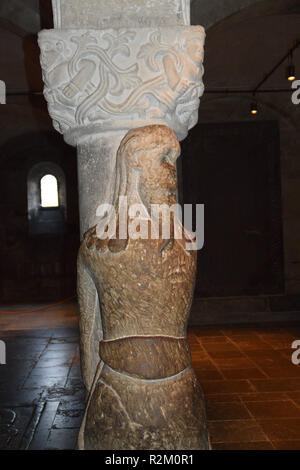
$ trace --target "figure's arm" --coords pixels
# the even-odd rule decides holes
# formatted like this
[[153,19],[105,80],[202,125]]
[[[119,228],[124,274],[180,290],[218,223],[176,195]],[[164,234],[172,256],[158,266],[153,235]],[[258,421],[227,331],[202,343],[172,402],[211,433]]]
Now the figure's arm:
[[163,62],[165,70],[168,80],[170,88],[175,89],[180,80],[180,77],[175,66],[174,61],[169,55],[167,55],[163,58]]
[[99,355],[99,343],[102,338],[102,333],[100,311],[98,295],[95,285],[89,272],[86,266],[81,252],[79,252],[78,261],[78,285],[79,317],[80,338],[81,358],[81,368],[83,380],[87,390],[90,391],[96,371],[98,365],[100,360]]
[[177,93],[181,94],[185,92],[188,87],[190,83],[186,78],[181,78],[181,77],[175,65],[174,60],[171,56],[168,55],[164,57],[163,62],[169,85],[172,90]]
[[93,76],[96,66],[94,62],[87,60],[82,60],[81,63],[82,67],[79,71],[65,87],[62,92],[70,99],[74,97],[79,93],[84,91],[86,87],[90,84],[90,81]]

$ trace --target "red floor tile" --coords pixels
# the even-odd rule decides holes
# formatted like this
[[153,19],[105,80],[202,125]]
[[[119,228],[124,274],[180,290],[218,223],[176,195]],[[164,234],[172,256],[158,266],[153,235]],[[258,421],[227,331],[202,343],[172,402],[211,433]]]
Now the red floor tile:
[[209,402],[207,405],[207,419],[213,421],[237,420],[242,419],[251,419],[251,416],[245,405],[240,402],[222,403],[213,403]]
[[300,418],[286,418],[282,419],[278,419],[258,420],[259,424],[265,433],[271,441],[282,440],[299,440],[300,422]]
[[234,420],[230,421],[209,421],[209,430],[211,438],[212,443],[229,442],[240,442],[251,442],[264,441],[268,440],[266,436],[260,426],[253,420]]
[[300,409],[291,401],[285,400],[287,401],[280,401],[258,402],[244,402],[246,407],[254,418],[258,419],[262,419],[287,418],[300,418]]

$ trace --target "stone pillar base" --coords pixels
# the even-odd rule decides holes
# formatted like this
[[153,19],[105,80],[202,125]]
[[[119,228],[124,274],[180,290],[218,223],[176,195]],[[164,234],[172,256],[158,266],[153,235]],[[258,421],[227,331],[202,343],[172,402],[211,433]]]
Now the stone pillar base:
[[202,390],[193,370],[189,368],[175,376],[169,377],[163,380],[142,380],[129,375],[121,374],[104,365],[99,379],[95,385],[90,402],[88,406],[83,434],[83,449],[88,450],[188,450],[209,450],[209,444],[206,426],[205,409]]

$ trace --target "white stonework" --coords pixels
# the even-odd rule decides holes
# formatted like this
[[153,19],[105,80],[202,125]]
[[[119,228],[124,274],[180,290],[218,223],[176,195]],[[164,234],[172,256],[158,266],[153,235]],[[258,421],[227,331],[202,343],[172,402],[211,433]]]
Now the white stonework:
[[117,28],[124,27],[144,27],[174,25],[190,25],[190,0],[87,0],[52,0],[54,16],[54,27],[57,29],[67,29],[65,28],[80,29],[84,28],[91,29]]
[[6,104],[6,87],[4,82],[0,80],[0,104]]
[[189,129],[197,123],[199,99],[203,92],[203,52],[205,33],[202,27],[190,26],[190,0],[52,0],[54,15],[54,29],[42,31],[39,35],[44,84],[44,92],[55,128],[64,135],[65,142],[77,146],[81,235],[97,223],[96,210],[99,205],[113,199],[116,175],[116,154],[121,141],[129,130],[146,125],[161,124],[171,127],[181,141],[186,135]]
[[41,62],[45,87],[44,93],[55,128],[64,135],[67,142],[76,145],[80,137],[107,131],[123,131],[149,124],[165,124],[173,129],[180,140],[186,137],[188,130],[197,123],[198,115],[199,99],[203,92],[203,61],[205,32],[201,26],[175,27],[130,28],[115,30],[44,30],[39,35],[39,44],[41,51]]

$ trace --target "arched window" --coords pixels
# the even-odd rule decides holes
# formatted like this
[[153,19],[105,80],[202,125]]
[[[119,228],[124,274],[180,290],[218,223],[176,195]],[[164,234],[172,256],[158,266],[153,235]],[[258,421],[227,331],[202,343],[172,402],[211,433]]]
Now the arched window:
[[59,207],[58,183],[57,179],[54,175],[48,174],[44,176],[43,176],[40,181],[41,201],[41,205],[43,208],[58,207]]
[[29,230],[30,235],[63,233],[66,229],[66,215],[67,211],[66,204],[66,186],[64,172],[60,166],[53,162],[45,161],[47,162],[41,162],[32,167],[28,175],[28,208]]

